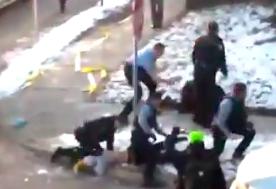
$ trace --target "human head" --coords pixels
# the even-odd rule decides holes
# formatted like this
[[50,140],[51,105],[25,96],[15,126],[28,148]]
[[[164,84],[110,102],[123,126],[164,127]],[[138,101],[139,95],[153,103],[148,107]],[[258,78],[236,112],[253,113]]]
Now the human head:
[[217,22],[215,21],[211,21],[210,23],[209,21],[207,28],[208,34],[213,34],[217,35],[219,31],[219,26]]
[[153,47],[153,50],[156,56],[156,60],[157,59],[163,55],[165,49],[165,45],[164,44],[159,42],[160,43],[156,43]]
[[151,94],[150,94],[149,98],[152,104],[157,108],[159,108],[162,100],[162,93],[160,92],[156,92]]
[[201,131],[193,131],[189,133],[189,142],[192,144],[196,143],[200,143],[204,142],[205,134]]
[[246,98],[247,90],[246,84],[245,84],[241,82],[237,82],[239,83],[235,83],[233,87],[233,92],[234,96],[242,100],[244,100]]

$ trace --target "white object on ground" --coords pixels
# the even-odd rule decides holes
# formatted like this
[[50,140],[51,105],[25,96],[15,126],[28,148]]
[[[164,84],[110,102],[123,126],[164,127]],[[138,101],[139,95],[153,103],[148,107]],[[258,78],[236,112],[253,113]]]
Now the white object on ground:
[[[249,185],[252,189],[275,189],[276,183],[276,154],[275,150],[276,148],[276,143],[271,143],[269,144],[268,144],[264,147],[258,150],[256,150],[248,154],[240,164],[238,168],[236,179],[237,183],[245,183]],[[233,184],[231,188],[232,189],[236,189]]]
[[91,28],[95,25],[97,21],[105,18],[109,15],[114,12],[119,11],[128,4],[131,0],[107,0],[102,7],[99,1],[98,5],[80,13],[61,25],[52,29],[49,33],[44,35],[39,42],[35,44],[32,48],[26,50],[19,56],[13,59],[7,69],[3,71],[0,77],[0,99],[11,94],[18,90],[25,82],[31,72],[39,69],[41,65],[46,61],[55,57],[66,47],[74,40],[84,32]]
[[[259,107],[276,108],[276,74],[276,58],[275,54],[276,48],[276,40],[268,41],[275,37],[275,29],[271,28],[269,23],[263,22],[262,19],[270,16],[273,12],[273,7],[265,7],[251,4],[246,5],[240,4],[239,5],[221,6],[195,12],[189,12],[180,22],[176,23],[169,29],[150,41],[150,44],[160,41],[167,45],[164,56],[158,61],[161,68],[160,78],[169,79],[176,83],[168,85],[161,83],[159,87],[160,91],[165,91],[166,95],[174,99],[179,99],[180,95],[180,91],[185,82],[192,79],[193,67],[191,61],[191,52],[196,38],[205,33],[207,22],[213,19],[217,21],[220,27],[220,36],[224,39],[226,51],[229,74],[227,79],[221,79],[222,75],[218,74],[218,82],[224,88],[226,92],[230,91],[232,84],[238,81],[247,83],[248,89],[248,95],[247,102],[250,107]],[[110,82],[106,85],[106,89],[103,94],[99,99],[100,101],[119,102],[123,102],[129,99],[133,96],[133,91],[126,83],[122,69],[113,75]]]

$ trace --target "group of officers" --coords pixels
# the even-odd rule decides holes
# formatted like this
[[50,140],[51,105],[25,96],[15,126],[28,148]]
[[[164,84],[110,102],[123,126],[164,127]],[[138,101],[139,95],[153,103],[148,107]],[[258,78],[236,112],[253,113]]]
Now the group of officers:
[[[179,128],[174,128],[170,135],[166,134],[159,126],[157,119],[159,113],[168,108],[162,101],[162,94],[156,91],[157,83],[162,80],[157,77],[157,72],[155,63],[157,59],[163,55],[165,48],[164,44],[158,43],[151,47],[144,48],[139,51],[136,63],[134,65],[134,56],[132,56],[125,61],[124,71],[126,79],[130,86],[138,85],[137,94],[139,102],[143,94],[141,82],[147,87],[150,93],[147,101],[142,104],[139,112],[133,122],[134,128],[131,134],[131,143],[129,152],[135,157],[134,163],[138,165],[142,164],[146,166],[143,173],[144,179],[144,186],[154,186],[155,180],[154,175],[156,164],[171,163],[176,169],[178,173],[178,189],[226,189],[226,183],[220,167],[219,157],[224,150],[226,139],[230,137],[232,133],[240,135],[244,137],[234,152],[233,158],[238,159],[242,159],[245,151],[255,137],[255,131],[253,125],[248,119],[245,104],[245,100],[247,89],[245,83],[235,83],[231,94],[220,101],[218,109],[215,115],[211,118],[209,113],[212,108],[213,99],[212,95],[215,84],[215,77],[218,70],[221,70],[223,74],[227,77],[227,70],[223,40],[218,36],[219,28],[217,23],[213,21],[208,24],[208,30],[207,34],[199,37],[195,42],[192,55],[192,59],[194,67],[194,89],[196,92],[196,105],[194,113],[194,121],[205,127],[207,123],[213,134],[214,140],[214,144],[213,149],[205,149],[204,144],[203,137],[198,137],[200,132],[192,132],[189,145],[187,149],[183,151],[176,150],[174,146],[178,141]],[[107,141],[107,150],[113,150],[114,134],[118,128],[129,123],[128,117],[133,110],[133,98],[125,106],[120,114],[101,118],[84,123],[83,127],[78,127],[75,131],[75,137],[79,141],[83,156],[91,154],[95,156],[100,156],[104,151],[100,144],[101,141]],[[156,141],[156,136],[153,130],[166,137],[163,148],[157,147],[151,140]],[[52,158],[54,159],[59,155],[66,154],[66,150],[58,149]],[[137,66],[137,80],[133,80],[133,66]],[[171,81],[161,81],[170,83]]]

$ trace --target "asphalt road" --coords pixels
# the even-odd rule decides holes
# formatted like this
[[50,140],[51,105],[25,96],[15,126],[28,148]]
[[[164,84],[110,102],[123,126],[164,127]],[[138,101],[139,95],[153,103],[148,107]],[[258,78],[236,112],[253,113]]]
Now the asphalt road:
[[[34,22],[32,4],[33,6],[32,0],[25,2],[19,1],[1,10],[0,11],[0,31],[1,35],[0,44],[0,55],[2,56],[2,60],[0,62],[0,70],[6,66],[3,62],[3,56],[6,58],[11,57],[14,52],[17,53],[26,48],[31,46],[37,39],[37,34],[34,29]],[[53,27],[58,25],[64,22],[74,15],[95,5],[99,0],[84,0],[78,1],[72,0],[68,0],[67,5],[67,12],[64,14],[60,14],[59,9],[59,0],[37,0],[38,20],[38,27],[40,34],[44,33],[48,31]],[[9,50],[12,53],[6,54]]]

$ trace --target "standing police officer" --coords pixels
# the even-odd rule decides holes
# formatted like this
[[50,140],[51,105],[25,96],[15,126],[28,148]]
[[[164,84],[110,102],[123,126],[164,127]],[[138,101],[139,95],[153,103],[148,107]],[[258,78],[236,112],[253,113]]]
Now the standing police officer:
[[216,73],[220,69],[226,78],[228,73],[226,65],[225,52],[223,41],[218,35],[219,27],[217,23],[213,21],[208,24],[208,34],[200,37],[195,41],[195,44],[193,49],[192,58],[194,66],[194,77],[196,97],[196,108],[194,116],[194,121],[205,127],[212,119],[208,112],[212,112],[213,95],[212,94],[214,90],[215,86]]
[[132,132],[131,141],[131,145],[133,149],[134,156],[142,162],[145,162],[146,166],[143,174],[144,180],[144,186],[155,186],[156,183],[154,177],[155,168],[156,166],[158,157],[160,153],[159,150],[154,147],[154,144],[149,141],[150,138],[155,141],[156,137],[152,130],[154,130],[158,133],[162,135],[167,136],[159,126],[157,122],[157,109],[160,105],[162,94],[158,92],[156,93],[152,93],[146,103],[142,105],[139,115],[135,118],[134,123],[135,128]]
[[254,138],[255,134],[256,133],[252,122],[248,122],[246,108],[244,103],[246,95],[246,85],[243,83],[236,83],[234,86],[232,95],[224,99],[220,104],[219,110],[216,117],[215,117],[213,122],[214,128],[213,127],[214,146],[214,150],[219,156],[223,152],[225,145],[226,140],[230,135],[232,133],[240,135],[244,137],[236,149],[233,155],[233,158],[242,158],[244,152],[248,147],[251,143]]
[[161,29],[162,27],[163,18],[164,6],[164,0],[150,0],[151,12],[152,24],[152,28],[155,29]]
[[[134,86],[136,82],[138,84],[137,95],[137,104],[141,100],[143,93],[140,83],[141,81],[147,87],[150,93],[150,94],[155,92],[157,85],[157,83],[156,78],[157,80],[156,71],[156,64],[155,66],[156,61],[159,57],[163,55],[165,47],[165,45],[161,43],[157,43],[152,47],[146,47],[138,51],[138,55],[136,64],[137,68],[137,80],[133,82],[133,69],[135,58],[133,54],[128,60],[127,58],[124,68],[124,73],[129,85]],[[128,117],[131,113],[133,110],[133,102],[134,98],[131,99],[131,100],[127,102],[124,108],[120,114],[119,115],[119,121],[123,124],[127,124],[128,122]]]

